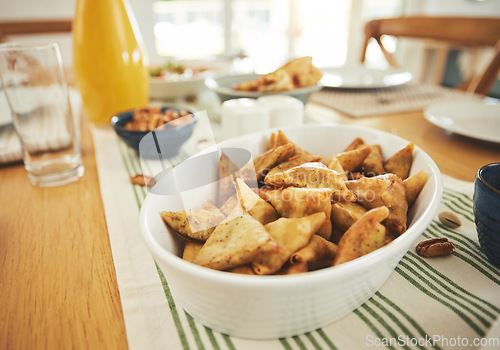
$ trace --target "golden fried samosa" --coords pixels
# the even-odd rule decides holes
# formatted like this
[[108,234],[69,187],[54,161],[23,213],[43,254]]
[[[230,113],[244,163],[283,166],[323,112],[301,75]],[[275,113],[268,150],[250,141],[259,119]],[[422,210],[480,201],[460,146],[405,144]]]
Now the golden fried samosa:
[[272,205],[264,200],[262,198],[246,185],[246,183],[240,179],[236,179],[237,187],[237,194],[241,204],[244,210],[257,220],[264,225],[276,220],[280,217],[279,215]]
[[277,133],[272,132],[270,136],[266,150],[267,151],[276,148],[277,138]]
[[235,194],[236,192],[234,185],[234,172],[238,170],[238,167],[230,159],[224,152],[221,152],[218,174],[219,181],[218,182],[218,187],[217,204],[220,206],[226,202],[228,198]]
[[220,211],[226,216],[230,214],[235,208],[238,204],[239,206],[239,201],[237,197],[236,192],[235,194],[228,198],[224,204],[220,207]]
[[203,245],[203,242],[191,241],[186,241],[184,246],[182,258],[187,261],[192,262],[194,258],[197,254]]
[[387,173],[391,173],[395,174],[404,180],[408,177],[413,161],[413,156],[414,144],[410,143],[398,151],[388,159],[384,163],[384,168]]
[[[385,173],[384,165],[384,160],[382,156],[381,149],[380,145],[376,144],[371,146],[371,150],[370,152],[363,162],[360,170],[367,176],[373,176]],[[368,144],[360,137],[356,137],[343,152],[351,151],[368,146]]]
[[259,254],[252,263],[252,266],[257,275],[266,275],[275,273],[285,264],[293,253],[307,245],[313,235],[325,221],[326,217],[322,211],[302,218],[281,218],[266,225],[265,228],[269,233],[271,237],[280,247],[279,251],[273,254]]
[[214,213],[220,215],[224,215],[220,209],[215,205],[213,201],[209,199],[205,202],[201,204],[201,209],[203,209]]
[[313,235],[307,245],[302,248],[294,253],[290,258],[290,262],[293,264],[306,262],[307,263],[319,262],[321,261],[328,260],[333,261],[337,250],[337,245],[330,241],[325,239],[318,235]]
[[173,212],[161,211],[160,215],[165,225],[172,229],[182,237],[187,240],[192,240],[205,242],[218,224],[224,220],[224,216],[204,209],[192,209],[185,211]]
[[314,189],[287,187],[289,188],[262,191],[260,194],[262,198],[270,202],[276,210],[280,216],[288,218],[298,218],[321,212],[325,213],[326,220],[316,233],[327,239],[331,238],[332,227],[330,218],[331,212],[331,197],[332,191],[329,189]]
[[308,272],[309,271],[307,263],[302,263],[292,264],[288,262],[275,274],[278,275],[290,275]]
[[244,213],[236,216],[229,215],[230,219],[225,220],[217,226],[193,260],[193,263],[203,266],[219,270],[225,270],[250,263],[261,253],[271,253],[279,250],[279,246],[274,242],[262,224],[248,214]]
[[424,186],[428,179],[428,175],[424,168],[415,174],[403,180],[403,184],[405,188],[406,192],[406,197],[409,208],[412,205]]
[[295,151],[294,145],[290,143],[279,146],[274,149],[269,150],[262,154],[258,156],[254,159],[254,165],[256,176],[256,180],[259,181],[263,180],[269,170],[270,171],[273,167],[285,161],[292,156]]
[[334,158],[337,158],[345,172],[351,172],[359,169],[372,150],[372,147],[368,145],[364,145],[353,150],[343,152],[336,154]]
[[371,145],[372,149],[369,155],[367,156],[362,165],[362,172],[368,176],[372,176],[379,175],[385,173],[384,162],[382,154],[380,145]]
[[408,205],[406,199],[406,191],[401,179],[396,174],[385,174],[372,177],[364,177],[360,179],[347,181],[346,185],[350,190],[356,194],[359,203],[367,209],[372,209],[377,207],[384,206],[389,209],[389,216],[384,222],[390,227],[400,234],[406,231],[407,225],[407,215]]
[[385,239],[385,227],[379,223],[388,217],[389,211],[387,207],[379,207],[370,210],[366,213],[347,230],[341,239],[338,245],[336,254],[333,263],[334,266],[353,260],[369,253],[383,246]]
[[305,57],[296,58],[288,62],[284,65],[278,69],[286,72],[290,77],[292,81],[295,88],[301,88],[309,86],[317,85],[317,84],[323,76],[322,71],[313,65],[311,56],[303,56]]
[[308,154],[300,154],[294,156],[272,168],[267,174],[266,177],[271,176],[277,173],[280,173],[287,170],[300,165],[307,163],[314,162],[318,162],[322,157],[318,155]]
[[344,153],[345,152],[357,149],[358,148],[367,145],[363,138],[359,137],[357,137],[344,149]]
[[355,202],[333,202],[331,215],[332,225],[340,231],[344,232],[356,221],[368,211],[361,205]]
[[332,190],[333,198],[335,200],[350,201],[356,201],[356,196],[346,187],[345,182],[339,173],[326,167],[323,163],[317,162],[313,163],[306,163],[296,167],[287,170],[281,173],[277,173],[266,178],[266,184],[278,187],[284,187],[288,186],[310,188],[328,188]]
[[277,134],[275,146],[278,147],[284,145],[289,144],[293,145],[294,149],[294,155],[308,154],[309,152],[306,151],[301,148],[288,138],[284,132],[280,130],[279,129]]
[[326,164],[329,169],[336,171],[341,175],[343,180],[346,181],[348,180],[346,172],[342,166],[342,165],[339,159],[335,157],[334,157],[330,159],[329,159]]

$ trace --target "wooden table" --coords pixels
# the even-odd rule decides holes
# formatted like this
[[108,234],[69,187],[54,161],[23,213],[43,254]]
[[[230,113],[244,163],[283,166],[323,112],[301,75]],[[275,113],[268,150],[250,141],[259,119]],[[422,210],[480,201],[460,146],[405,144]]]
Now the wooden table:
[[0,349],[63,349],[78,348],[101,349],[127,349],[127,342],[121,305],[98,179],[93,144],[88,126],[84,122],[82,133],[82,149],[85,173],[77,182],[54,188],[41,188],[30,185],[24,165],[0,166]]
[[[121,305],[99,185],[93,145],[88,126],[84,121],[83,130],[83,158],[86,169],[84,177],[75,183],[55,188],[38,188],[31,186],[22,165],[0,166],[0,295],[0,349],[34,349],[42,348],[59,349],[76,348],[123,349],[127,347],[127,342]],[[425,120],[421,112],[355,119],[344,116],[325,107],[310,104],[305,110],[317,120],[357,124],[381,129],[404,137],[424,149],[436,162],[443,173],[463,180],[472,181],[478,168],[482,165],[500,160],[500,146],[448,134]]]
[[411,112],[391,115],[356,118],[349,117],[319,104],[307,104],[306,113],[316,121],[323,122],[346,123],[380,129],[402,137],[413,142],[425,151],[436,163],[443,174],[449,175],[458,179],[472,182],[478,169],[483,165],[500,161],[500,145],[477,140],[450,133],[437,127],[425,119],[422,111]]

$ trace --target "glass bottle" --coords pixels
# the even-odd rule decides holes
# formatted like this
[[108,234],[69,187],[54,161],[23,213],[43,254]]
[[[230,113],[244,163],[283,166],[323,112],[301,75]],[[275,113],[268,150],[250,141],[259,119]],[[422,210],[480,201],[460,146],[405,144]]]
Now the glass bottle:
[[142,39],[131,7],[127,0],[77,0],[76,9],[72,30],[73,34],[73,65],[76,84],[81,94],[84,108],[89,119],[95,124],[108,124],[113,115],[131,109],[147,106],[149,99],[149,77],[147,65],[147,58],[143,49]]

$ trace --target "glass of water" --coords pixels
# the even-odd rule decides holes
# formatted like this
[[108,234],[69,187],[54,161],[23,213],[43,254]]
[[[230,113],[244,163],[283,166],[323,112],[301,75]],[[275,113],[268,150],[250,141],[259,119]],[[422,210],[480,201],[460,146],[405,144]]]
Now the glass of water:
[[0,76],[4,92],[11,110],[14,127],[21,141],[23,152],[23,160],[30,180],[33,185],[45,187],[62,185],[76,180],[83,175],[84,169],[82,164],[78,125],[72,112],[67,85],[65,80],[60,49],[58,43],[52,43],[44,45],[19,45],[14,43],[0,44]]

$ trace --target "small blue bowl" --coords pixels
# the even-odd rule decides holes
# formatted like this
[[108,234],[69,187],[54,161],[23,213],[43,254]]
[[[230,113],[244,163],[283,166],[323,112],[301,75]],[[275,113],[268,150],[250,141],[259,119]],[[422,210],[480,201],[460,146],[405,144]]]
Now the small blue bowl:
[[[170,158],[176,156],[184,143],[191,137],[198,119],[197,115],[193,111],[189,110],[193,117],[190,123],[179,126],[175,126],[167,123],[164,129],[152,131],[132,131],[125,128],[126,123],[132,120],[135,110],[129,110],[112,117],[111,124],[118,136],[130,147],[136,150],[142,158],[152,159],[165,158]],[[172,107],[162,107],[160,111],[173,110],[179,111],[187,109],[184,108]]]
[[481,249],[491,262],[500,268],[500,162],[486,165],[480,168],[477,173],[474,183],[473,208],[476,228]]

